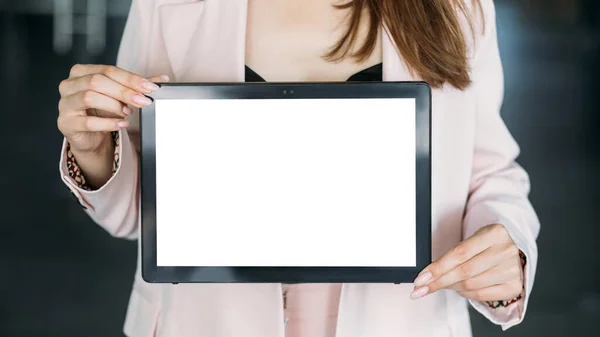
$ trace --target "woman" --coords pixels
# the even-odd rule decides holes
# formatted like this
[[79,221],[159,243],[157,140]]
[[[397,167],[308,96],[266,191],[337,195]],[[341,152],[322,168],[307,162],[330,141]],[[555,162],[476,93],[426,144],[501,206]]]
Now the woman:
[[424,270],[412,284],[289,284],[145,284],[137,271],[124,329],[128,336],[226,337],[299,337],[470,336],[467,301],[486,317],[506,329],[522,321],[534,278],[537,256],[536,239],[540,225],[528,200],[529,182],[526,172],[514,162],[519,150],[499,115],[503,92],[503,80],[496,35],[495,11],[492,0],[467,1],[451,0],[354,0],[345,4],[326,0],[134,0],[123,38],[116,68],[102,65],[75,65],[66,81],[61,82],[58,125],[65,138],[61,161],[61,176],[94,221],[116,237],[137,239],[139,220],[138,114],[133,110],[152,103],[143,95],[158,89],[153,82],[229,81],[369,81],[426,80],[433,88],[433,203],[432,226],[434,262]]

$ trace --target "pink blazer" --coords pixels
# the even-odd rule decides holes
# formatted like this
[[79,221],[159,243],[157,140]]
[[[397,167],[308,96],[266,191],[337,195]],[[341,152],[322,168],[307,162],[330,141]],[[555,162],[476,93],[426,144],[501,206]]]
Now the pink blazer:
[[[491,309],[482,303],[470,301],[470,305],[494,323],[506,330],[523,319],[533,284],[537,260],[536,239],[540,224],[528,199],[529,187],[528,174],[514,162],[520,151],[499,115],[503,94],[503,77],[497,42],[493,0],[483,0],[485,30],[471,36],[465,21],[465,30],[468,41],[473,83],[469,89],[460,91],[448,86],[433,90],[433,126],[432,137],[433,159],[432,252],[435,259],[486,224],[499,223],[506,227],[515,242],[527,257],[525,297],[520,302],[507,308]],[[134,0],[121,44],[117,65],[142,75],[168,74],[175,81],[207,81],[244,82],[244,71],[247,0]],[[285,337],[281,286],[277,284],[146,284],[137,269],[124,328],[125,335],[140,337],[162,336],[185,337]],[[452,291],[442,291],[415,301],[409,299],[412,284],[343,284],[341,293],[336,337],[390,337],[394,336],[429,337],[471,336],[467,302]],[[80,189],[68,175],[63,148],[60,170],[64,182],[77,196],[91,218],[114,236],[136,240],[140,221],[137,134],[137,115],[133,114],[129,131],[121,133],[120,168],[102,188],[91,192]],[[419,80],[410,74],[387,35],[383,34],[383,77],[385,81]]]

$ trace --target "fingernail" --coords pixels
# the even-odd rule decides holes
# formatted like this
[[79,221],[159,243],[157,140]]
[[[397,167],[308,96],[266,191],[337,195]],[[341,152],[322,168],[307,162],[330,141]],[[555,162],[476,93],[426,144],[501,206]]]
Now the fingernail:
[[124,128],[129,126],[129,121],[126,120],[122,120],[117,123],[117,126],[120,128]]
[[146,79],[143,79],[142,82],[142,87],[148,90],[155,91],[159,89],[160,87],[154,83],[153,83]]
[[126,115],[131,115],[133,112],[133,110],[127,106],[124,106],[122,112]]
[[417,277],[414,282],[414,285],[417,286],[425,285],[432,277],[433,276],[431,272],[425,272]]
[[133,97],[133,101],[137,104],[144,106],[150,105],[152,102],[150,99],[144,96],[140,95],[136,95]]
[[161,75],[160,77],[164,82],[168,82],[170,81],[170,77],[166,75]]
[[420,298],[424,296],[429,292],[429,288],[427,287],[423,287],[416,290],[415,290],[410,294],[410,298],[414,300]]

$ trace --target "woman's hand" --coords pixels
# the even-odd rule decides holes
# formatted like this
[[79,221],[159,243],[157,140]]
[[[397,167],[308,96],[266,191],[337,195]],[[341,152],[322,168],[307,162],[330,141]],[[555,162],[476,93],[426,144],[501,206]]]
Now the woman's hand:
[[78,152],[96,151],[108,137],[108,133],[127,127],[130,123],[122,118],[132,114],[132,109],[126,105],[130,105],[138,108],[149,105],[153,102],[143,95],[153,92],[159,88],[153,81],[163,81],[167,79],[158,77],[147,79],[114,66],[98,65],[74,65],[71,70],[69,77],[60,83],[59,90],[61,97],[59,104],[58,128],[70,143],[72,149]]
[[492,301],[509,300],[521,294],[523,287],[523,272],[518,248],[512,240],[507,231],[502,225],[494,224],[482,228],[469,238],[463,241],[436,261],[424,269],[415,280],[415,288],[410,297],[416,299],[435,292],[441,289],[451,289],[456,291],[463,297],[478,301]]
[[126,128],[130,123],[123,118],[134,113],[128,105],[139,108],[149,105],[153,102],[146,95],[160,88],[152,82],[164,82],[169,80],[167,76],[158,76],[147,79],[114,66],[100,65],[74,65],[71,70],[69,77],[60,83],[59,90],[61,97],[59,104],[59,113],[57,124],[60,131],[69,143],[72,153],[90,185],[100,186],[110,178],[114,149],[109,132]]

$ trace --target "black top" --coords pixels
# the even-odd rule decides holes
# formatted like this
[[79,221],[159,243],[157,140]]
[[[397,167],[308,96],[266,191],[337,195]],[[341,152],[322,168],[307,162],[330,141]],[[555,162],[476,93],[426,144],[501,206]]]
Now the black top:
[[[347,82],[381,82],[383,74],[382,67],[382,63],[378,64],[363,70],[351,76],[347,80]],[[247,66],[245,66],[245,82],[266,82],[262,77]]]

